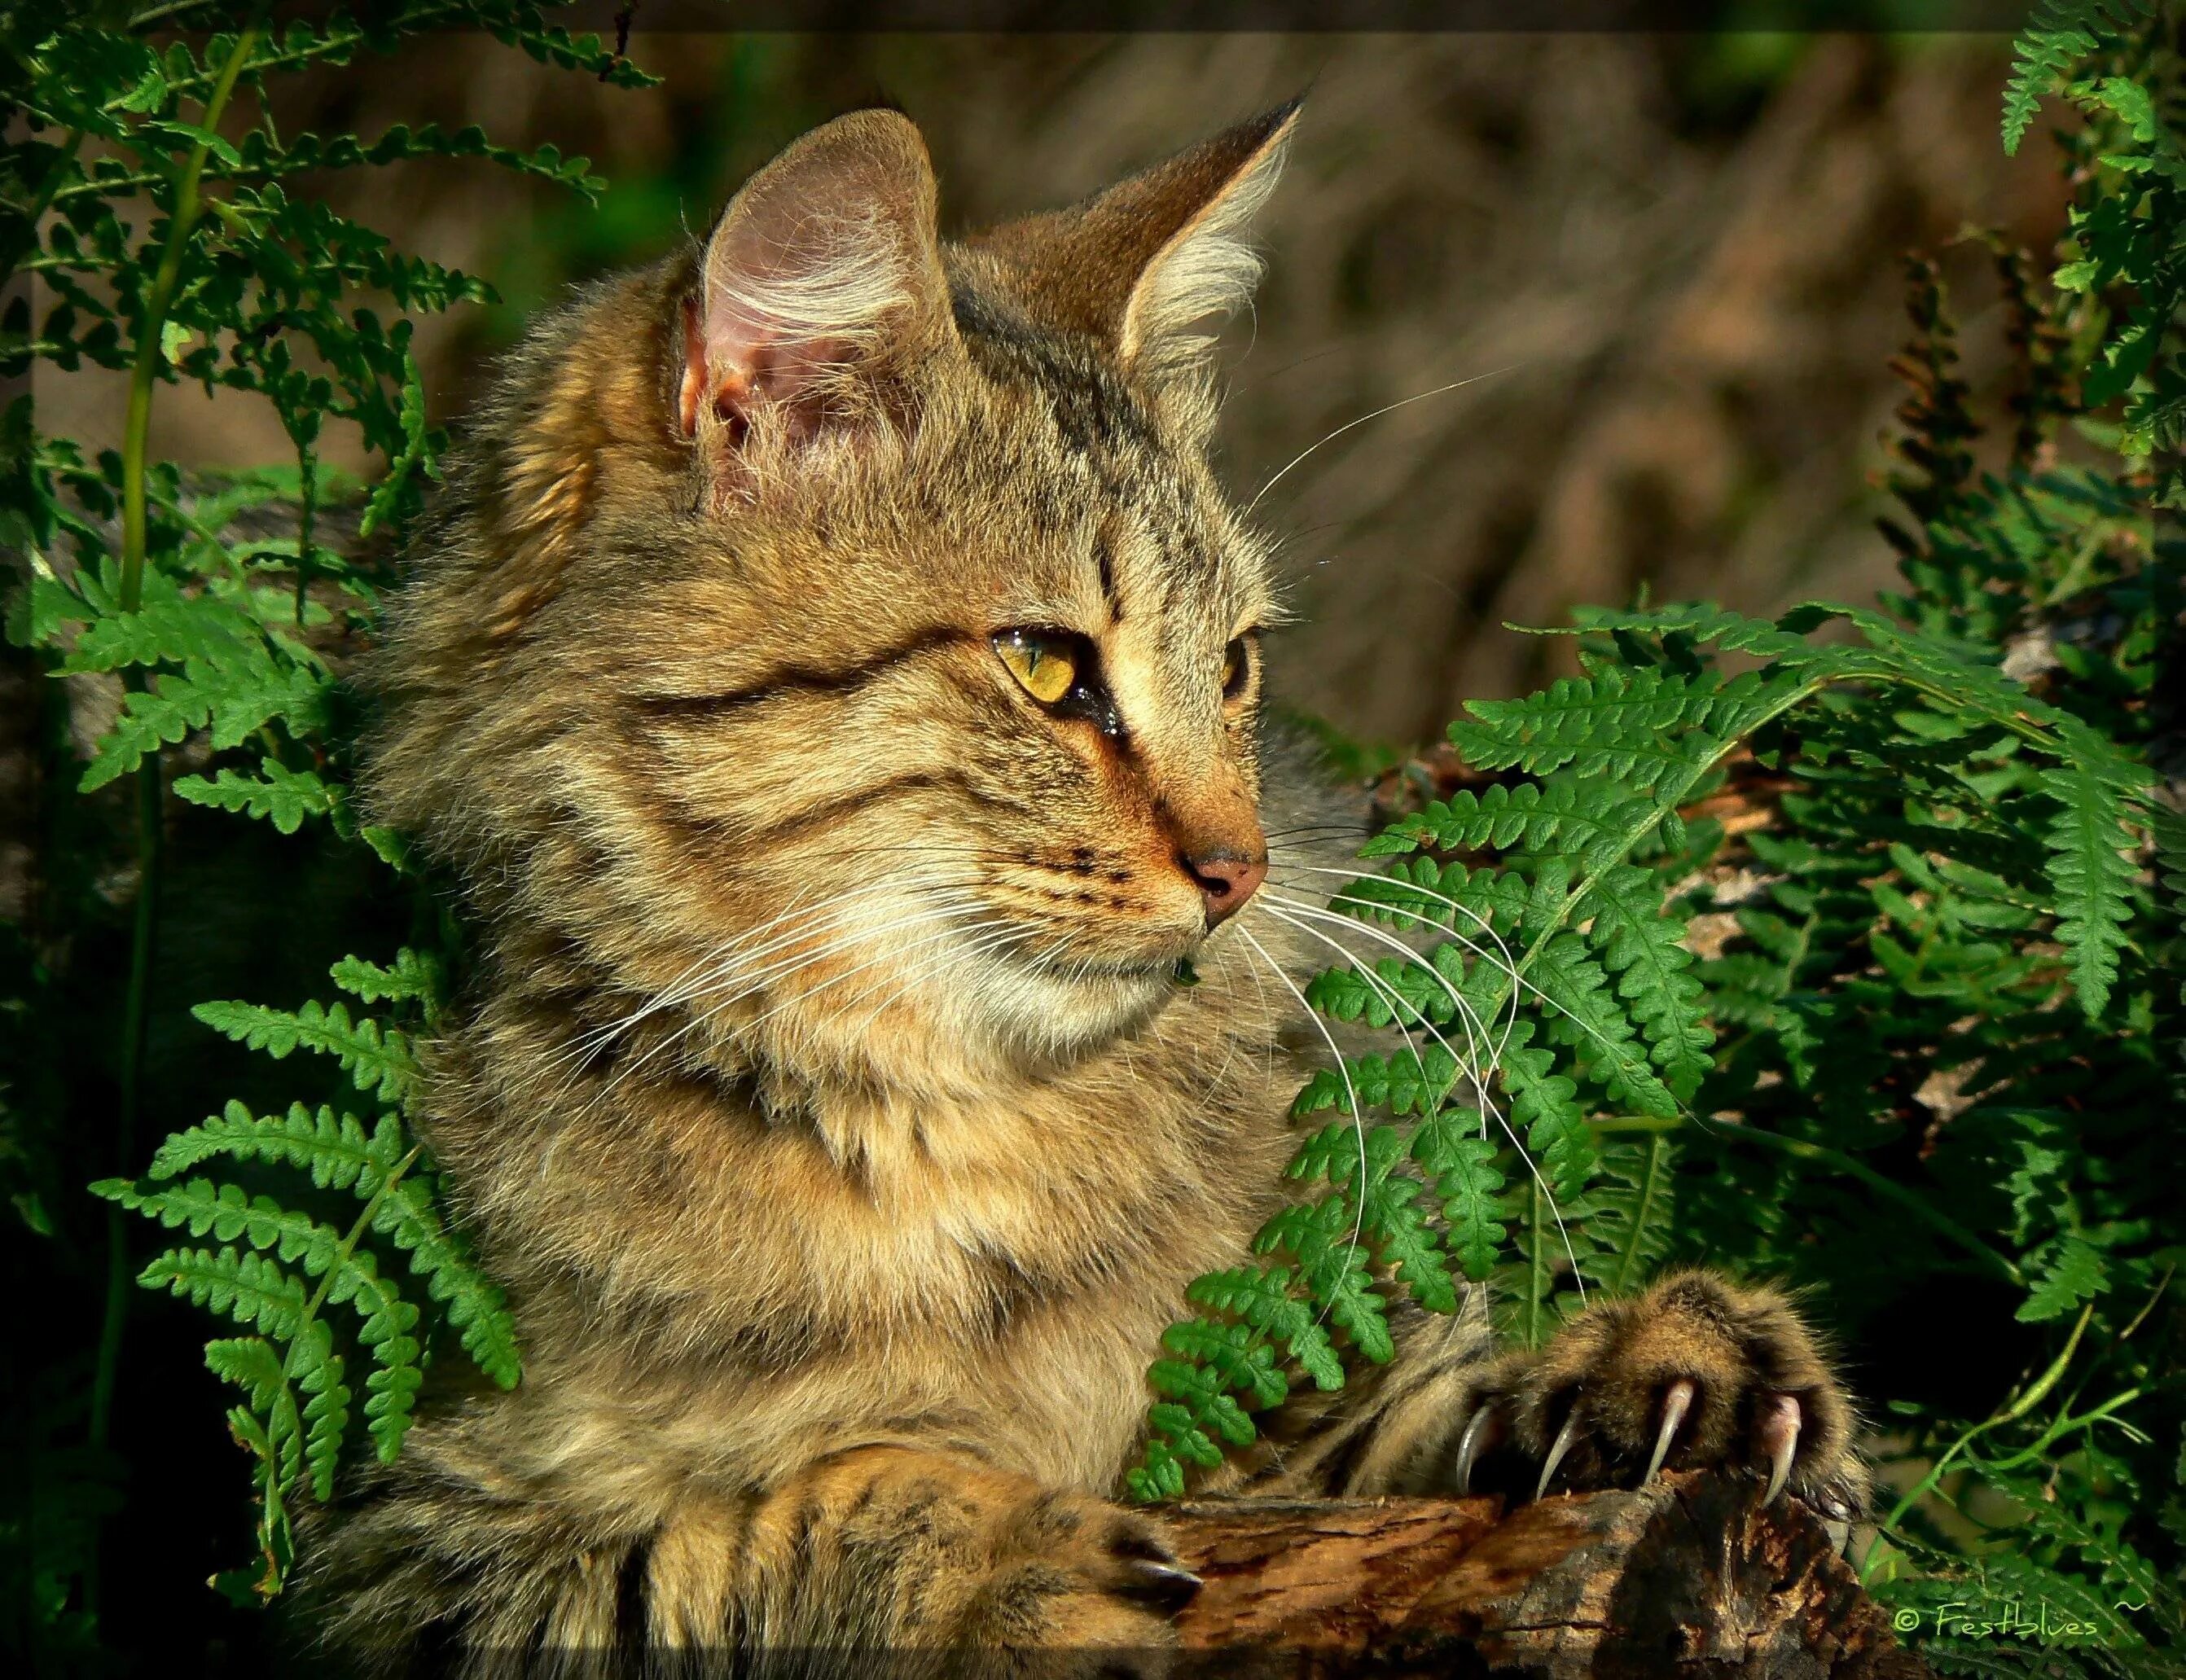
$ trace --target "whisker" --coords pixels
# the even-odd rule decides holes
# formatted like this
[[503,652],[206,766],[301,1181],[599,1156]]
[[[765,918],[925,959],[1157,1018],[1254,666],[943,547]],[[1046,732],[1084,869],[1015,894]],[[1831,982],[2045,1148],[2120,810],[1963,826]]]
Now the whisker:
[[[816,929],[803,927],[754,949],[738,950],[737,947],[770,931],[798,912],[796,904],[760,927],[738,934],[690,966],[652,1000],[618,1021],[591,1029],[546,1065],[550,1069],[574,1059],[580,1065],[615,1038],[659,1010],[684,1003],[714,988],[740,964],[745,964],[807,938]],[[924,884],[898,880],[867,884],[826,905],[813,907],[827,914],[825,929],[831,932],[841,925],[842,913],[849,905]],[[967,876],[965,883],[939,882],[932,883],[960,900],[975,897],[963,889],[973,879]],[[692,976],[699,968],[707,972],[694,983]]]
[[[1585,1287],[1573,1244],[1555,1196],[1515,1129],[1488,1095],[1477,1058],[1469,1070],[1482,1109],[1483,1136],[1490,1117],[1503,1132],[1546,1200],[1570,1259],[1582,1306],[1585,1304]],[[1353,952],[1335,940],[1320,933],[1293,919],[1286,910],[1271,904],[1270,910],[1342,953],[1350,960],[1360,978],[1384,994],[1403,1033],[1402,1011],[1410,1007],[1392,986]],[[1381,938],[1417,961],[1419,954],[1389,935],[1332,912],[1312,910],[1295,904],[1307,914],[1325,918]],[[1421,961],[1419,966],[1438,983],[1451,999],[1461,1018],[1472,1014],[1469,1005],[1447,978],[1429,962]],[[1467,1066],[1432,1022],[1415,1008],[1413,1015],[1463,1069]],[[1503,1049],[1507,1047],[1508,1031],[1496,1050],[1498,1065]],[[1465,1028],[1469,1045],[1472,1044],[1471,1027]],[[1408,1045],[1411,1044],[1409,1033],[1404,1033]]]
[[[1473,919],[1495,942],[1505,960],[1498,966],[1515,983],[1511,994],[1511,1026],[1516,1022],[1516,990],[1522,988],[1547,1007],[1553,1009],[1605,1050],[1616,1049],[1592,1024],[1562,1006],[1537,985],[1520,974],[1514,957],[1488,918],[1448,896],[1406,881],[1400,883],[1408,890],[1434,899]],[[1348,903],[1377,912],[1399,916],[1421,925],[1450,933],[1453,938],[1477,954],[1486,956],[1480,948],[1445,924],[1415,911],[1339,893],[1327,901],[1331,904]],[[1361,878],[1357,871],[1331,870],[1323,866],[1298,865],[1320,872],[1351,875],[1355,879]]]
[[[574,1118],[581,1118],[629,1078],[694,1031],[706,1026],[736,1003],[763,989],[767,981],[798,972],[852,947],[864,933],[884,934],[961,914],[963,906],[952,904],[873,929],[857,930],[847,937],[832,939],[816,949],[776,963],[757,976],[737,977],[708,990],[729,990],[731,994],[708,1006],[667,1038],[617,1072]],[[813,993],[847,978],[898,953],[885,950],[814,988]],[[754,1027],[799,1000],[792,997],[750,1023]],[[913,949],[928,941],[922,939],[904,949]],[[928,937],[944,938],[952,929]]]
[[[1239,924],[1236,930],[1295,999],[1325,1040],[1346,1090],[1358,1142],[1359,1168],[1358,1206],[1351,1241],[1357,1247],[1363,1232],[1363,1217],[1368,1159],[1363,1112],[1348,1069],[1331,1032],[1297,985],[1280,966],[1249,929]],[[1326,1302],[1314,1322],[1316,1329],[1326,1318],[1329,1308]]]
[[1487,372],[1462,378],[1393,402],[1338,426],[1289,461],[1261,486],[1239,517],[1247,520],[1264,496],[1296,467],[1336,438],[1374,419],[1407,406],[1512,371],[1517,364],[1510,364]]

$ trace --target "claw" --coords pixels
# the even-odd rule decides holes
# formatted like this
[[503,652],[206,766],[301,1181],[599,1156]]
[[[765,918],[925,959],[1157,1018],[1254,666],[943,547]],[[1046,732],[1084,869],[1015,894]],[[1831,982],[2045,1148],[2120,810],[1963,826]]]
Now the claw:
[[1692,1380],[1681,1378],[1670,1385],[1665,1393],[1662,1419],[1648,1465],[1641,1479],[1642,1487],[1651,1481],[1660,1470],[1674,1436],[1691,1405],[1696,1391]]
[[1459,1439],[1454,1470],[1454,1481],[1458,1496],[1468,1494],[1471,1472],[1479,1454],[1499,1442],[1504,1431],[1493,1403],[1482,1406],[1467,1422]]
[[1191,1600],[1203,1585],[1202,1578],[1186,1568],[1152,1560],[1134,1558],[1126,1564],[1126,1583],[1122,1590],[1123,1595],[1173,1614]]
[[1577,1408],[1575,1404],[1551,1446],[1543,1465],[1535,1495],[1536,1501],[1544,1498],[1551,1478],[1575,1442],[1578,1433]]
[[1770,1461],[1771,1472],[1763,1502],[1764,1505],[1774,1503],[1784,1489],[1795,1459],[1803,1417],[1796,1397],[1779,1393],[1766,1403],[1758,1427],[1759,1443]]

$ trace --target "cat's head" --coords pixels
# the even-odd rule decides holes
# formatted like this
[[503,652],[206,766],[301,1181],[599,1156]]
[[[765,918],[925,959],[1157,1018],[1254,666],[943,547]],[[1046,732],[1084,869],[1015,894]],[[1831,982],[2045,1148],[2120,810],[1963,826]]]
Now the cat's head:
[[846,115],[799,140],[741,189],[702,248],[592,290],[539,328],[487,403],[422,535],[378,671],[389,703],[369,783],[378,812],[464,867],[490,918],[546,938],[575,972],[709,1019],[694,1039],[847,1076],[920,1057],[953,1066],[1069,1055],[1138,1025],[1176,994],[1180,962],[1250,936],[1231,921],[1265,872],[1260,789],[1261,634],[1277,610],[1267,553],[1222,496],[1204,459],[1214,407],[1201,325],[1244,301],[1257,271],[1242,224],[1273,182],[1295,107],[1243,124],[1078,206],[950,244],[938,237],[933,171],[916,128],[885,110]]

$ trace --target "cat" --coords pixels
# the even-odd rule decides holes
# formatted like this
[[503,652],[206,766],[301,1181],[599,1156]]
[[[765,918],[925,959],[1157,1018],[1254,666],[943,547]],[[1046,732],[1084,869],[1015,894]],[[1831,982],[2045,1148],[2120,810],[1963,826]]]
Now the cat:
[[[1154,1662],[1196,1585],[1152,1515],[1118,1502],[1147,1403],[1144,1369],[1190,1278],[1239,1261],[1281,1193],[1304,1011],[1288,977],[1314,964],[1269,907],[1267,812],[1312,807],[1263,725],[1264,633],[1281,613],[1269,548],[1225,501],[1206,457],[1217,411],[1202,323],[1244,301],[1258,271],[1245,235],[1298,119],[1292,104],[1236,126],[1073,208],[944,243],[926,147],[904,115],[861,110],[808,133],[746,183],[701,247],[591,288],[540,324],[502,372],[423,522],[372,676],[384,716],[368,751],[368,804],[458,873],[484,949],[472,997],[429,1051],[420,1128],[518,1318],[526,1368],[518,1389],[432,1399],[395,1465],[372,1472],[306,1539],[304,1573],[328,1642],[380,1672],[527,1672],[553,1653],[822,1651],[832,1674],[889,1651],[951,1654],[938,1672],[1008,1672],[1038,1651],[1115,1652],[1114,1672]],[[1453,1318],[1398,1311],[1398,1355],[1333,1395],[1302,1395],[1202,1491],[1339,1494],[1458,1490],[1499,1463],[1527,1492],[1637,1481],[1656,1464],[1740,1465],[1840,1517],[1861,1498],[1852,1408],[1817,1341],[1781,1296],[1692,1271],[1583,1314],[1538,1354],[1497,1353],[1477,1296]]]

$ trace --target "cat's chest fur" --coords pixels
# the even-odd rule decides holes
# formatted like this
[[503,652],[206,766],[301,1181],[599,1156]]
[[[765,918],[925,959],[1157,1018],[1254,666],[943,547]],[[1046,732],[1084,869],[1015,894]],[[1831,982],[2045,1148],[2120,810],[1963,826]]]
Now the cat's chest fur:
[[736,1086],[701,1080],[637,1082],[605,1102],[565,1101],[559,1114],[521,1112],[495,1068],[512,1047],[486,1021],[446,1061],[434,1145],[467,1185],[513,1291],[541,1406],[581,1408],[604,1459],[636,1447],[692,1476],[759,1479],[845,1442],[957,1436],[1050,1482],[1096,1487],[1111,1476],[1144,1412],[1143,1369],[1193,1275],[1238,1262],[1275,1194],[1291,1140],[1283,1121],[1284,1059],[1226,1053],[1182,1011],[1117,1050],[1057,1074],[945,1099],[837,1094],[800,1111],[770,1112]]

